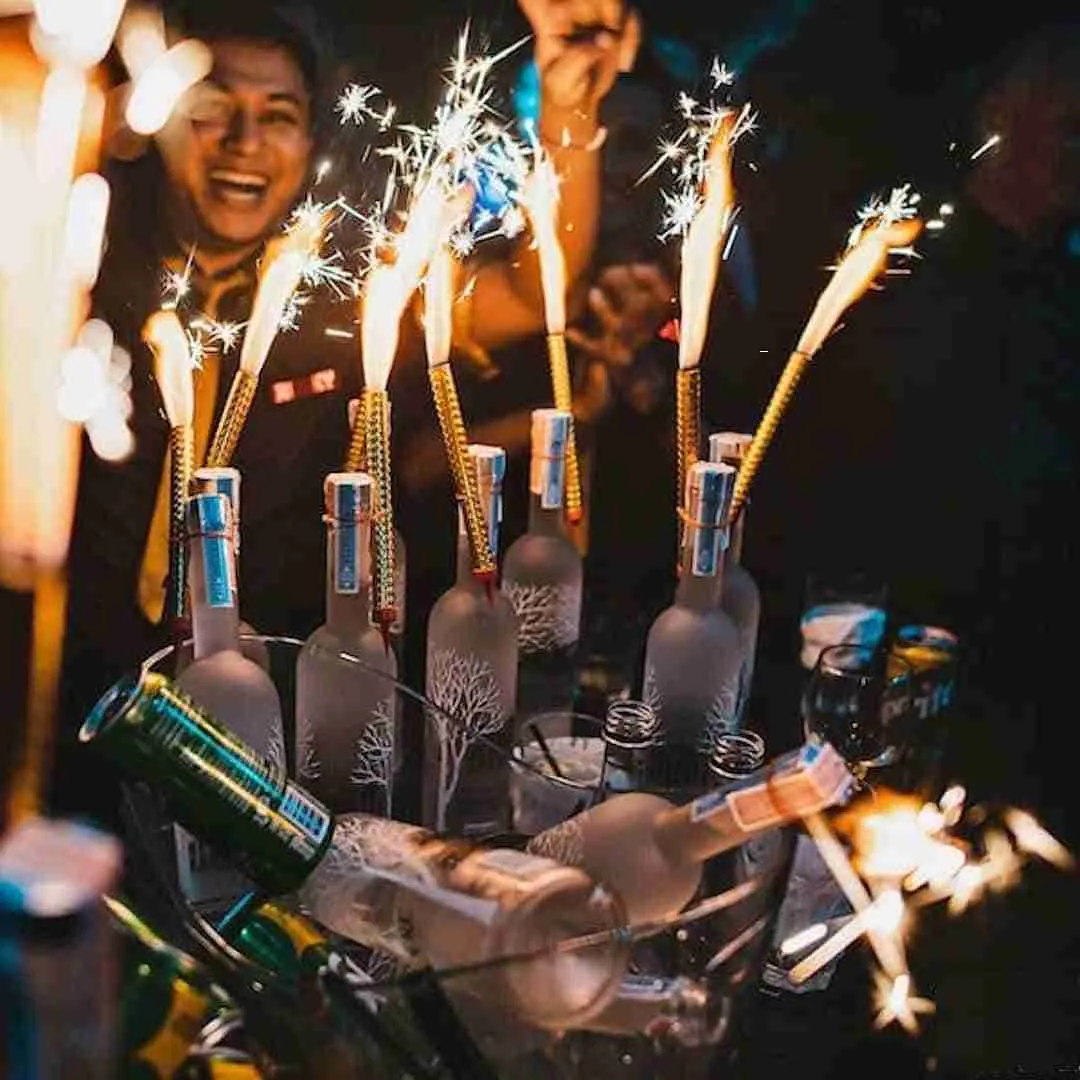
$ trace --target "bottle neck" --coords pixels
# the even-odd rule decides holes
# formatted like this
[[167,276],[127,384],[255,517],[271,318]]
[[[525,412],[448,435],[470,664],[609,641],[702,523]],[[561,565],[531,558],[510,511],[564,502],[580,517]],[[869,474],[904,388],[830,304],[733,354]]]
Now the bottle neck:
[[235,552],[233,540],[225,535],[196,535],[189,539],[191,609],[194,657],[200,659],[224,651],[240,651],[237,595]]
[[705,528],[687,523],[685,529],[679,580],[675,597],[676,604],[696,611],[705,612],[715,607],[720,595],[723,571],[722,530],[714,527]]
[[370,628],[370,529],[362,524],[340,524],[331,522],[327,530],[326,628],[340,638],[359,638]]
[[530,497],[528,524],[528,532],[533,535],[556,537],[564,536],[562,524],[562,509],[561,504],[553,508],[545,506],[542,495],[533,492]]

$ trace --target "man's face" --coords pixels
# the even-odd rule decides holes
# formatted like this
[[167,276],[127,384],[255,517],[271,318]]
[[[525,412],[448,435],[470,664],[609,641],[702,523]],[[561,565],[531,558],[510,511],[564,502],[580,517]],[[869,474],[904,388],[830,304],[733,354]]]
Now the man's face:
[[201,240],[225,248],[253,244],[269,234],[286,215],[307,177],[311,146],[311,104],[300,68],[286,49],[258,41],[226,40],[211,43],[215,63],[210,77],[192,91],[176,125],[179,131],[165,156],[174,194],[196,221]]

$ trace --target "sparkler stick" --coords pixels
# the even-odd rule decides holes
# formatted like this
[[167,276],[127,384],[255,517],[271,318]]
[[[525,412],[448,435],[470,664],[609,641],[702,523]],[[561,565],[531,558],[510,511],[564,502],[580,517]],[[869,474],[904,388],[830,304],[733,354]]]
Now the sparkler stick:
[[468,441],[455,382],[449,360],[452,330],[453,280],[453,258],[444,246],[431,260],[426,279],[425,333],[428,356],[429,378],[448,461],[470,544],[474,577],[486,584],[494,581],[496,567],[478,490],[475,470],[470,466],[467,450]]
[[356,400],[356,409],[352,422],[351,437],[344,465],[344,471],[357,472],[367,470],[366,434],[367,430],[364,414],[364,399],[362,396]]
[[326,222],[326,207],[308,203],[296,213],[284,235],[268,243],[250,320],[243,341],[238,370],[233,381],[206,460],[207,466],[220,467],[230,465],[245,422],[253,401],[260,375],[281,322],[310,261],[318,249]]
[[894,189],[887,203],[875,201],[860,212],[860,219],[850,234],[847,250],[821,295],[780,377],[739,470],[729,518],[736,520],[770,442],[806,368],[844,312],[864,294],[885,267],[890,252],[910,253],[910,246],[923,225],[914,216],[915,200],[906,186]]
[[390,399],[386,388],[398,341],[399,318],[394,316],[405,308],[397,266],[378,266],[369,273],[365,286],[361,324],[362,353],[365,384],[355,424],[363,425],[368,471],[374,480],[372,516],[373,586],[375,615],[388,650],[390,629],[396,617],[393,582],[394,574],[394,540],[390,445]]
[[0,31],[5,76],[0,87],[0,204],[4,241],[0,256],[0,580],[33,593],[33,617],[25,730],[7,799],[6,822],[9,828],[38,812],[52,744],[67,598],[65,569],[78,472],[79,429],[60,409],[57,390],[65,368],[86,372],[85,358],[69,348],[86,313],[86,294],[97,276],[108,187],[102,178],[73,183],[82,153],[96,158],[100,138],[84,122],[103,102],[87,76],[109,47],[121,9],[117,0],[89,0],[78,5],[37,4],[32,56],[25,37],[26,22],[11,19]]
[[700,457],[700,365],[723,240],[734,214],[734,194],[731,173],[732,149],[739,130],[739,114],[729,110],[718,121],[705,165],[704,198],[686,232],[682,246],[680,280],[681,313],[676,383],[677,503],[683,504],[687,471]]
[[567,517],[571,524],[577,524],[583,516],[581,477],[573,419],[572,391],[565,335],[566,324],[565,295],[566,290],[564,257],[558,236],[557,214],[558,200],[558,178],[551,158],[539,146],[535,152],[535,166],[521,194],[521,200],[528,213],[539,257],[547,334],[547,348],[555,408],[571,413],[571,421],[566,451],[566,497]]
[[166,611],[175,628],[184,617],[186,605],[185,515],[194,454],[193,435],[194,395],[188,338],[174,310],[159,310],[150,316],[143,330],[143,336],[154,354],[155,372],[170,426],[169,443],[170,477],[169,546],[169,590]]

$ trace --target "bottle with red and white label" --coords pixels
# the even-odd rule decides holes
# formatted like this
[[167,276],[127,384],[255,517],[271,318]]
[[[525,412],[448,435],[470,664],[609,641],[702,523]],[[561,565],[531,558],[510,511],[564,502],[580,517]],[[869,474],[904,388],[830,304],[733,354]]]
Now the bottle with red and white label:
[[517,715],[519,721],[537,713],[570,709],[573,700],[575,655],[580,633],[583,574],[582,555],[565,534],[563,508],[566,468],[566,452],[573,419],[568,411],[546,408],[532,411],[529,521],[527,531],[509,546],[503,563],[502,588],[518,616],[519,661]]
[[653,754],[665,787],[689,791],[704,781],[704,761],[719,735],[736,729],[743,649],[737,627],[719,603],[723,582],[724,554],[728,544],[727,515],[737,470],[727,464],[697,462],[688,471],[680,573],[673,603],[656,617],[648,634],[644,664],[642,698],[660,718],[661,744]]

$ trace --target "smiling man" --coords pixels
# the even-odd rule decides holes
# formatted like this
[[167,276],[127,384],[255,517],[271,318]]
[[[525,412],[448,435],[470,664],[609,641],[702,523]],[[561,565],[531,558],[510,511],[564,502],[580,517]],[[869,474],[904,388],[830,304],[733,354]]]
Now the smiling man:
[[[172,30],[205,41],[214,56],[211,75],[189,93],[154,146],[139,158],[116,164],[108,245],[93,305],[130,354],[135,453],[122,464],[105,464],[85,447],[69,566],[71,581],[62,704],[68,741],[89,707],[110,683],[160,645],[167,551],[166,419],[140,332],[147,317],[163,303],[162,278],[189,281],[177,309],[187,322],[201,315],[242,325],[249,316],[262,248],[311,186],[317,138],[323,55],[297,24],[265,2],[190,0]],[[349,439],[347,403],[361,388],[354,305],[323,295],[306,307],[297,331],[276,336],[233,461],[242,473],[240,595],[245,619],[263,632],[303,636],[322,620],[324,544],[321,489],[325,473],[341,467]],[[595,244],[600,183],[599,104],[635,51],[637,23],[619,0],[579,0],[570,12],[563,0],[521,0],[535,34],[543,99],[540,132],[562,177],[561,203],[570,287],[582,284]],[[469,344],[490,349],[543,330],[543,309],[535,256],[523,253],[522,245],[476,269],[473,308],[485,315],[474,323]],[[434,423],[426,379],[408,380],[409,371],[424,370],[417,326],[406,324],[395,373],[395,434],[405,435],[421,423]],[[239,351],[209,352],[194,375],[196,460],[201,462],[235,370]],[[61,743],[57,808],[93,808],[81,755]]]

